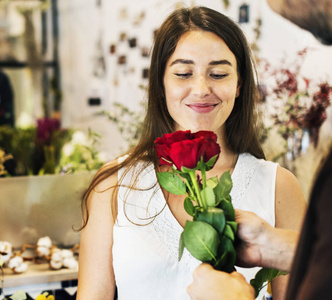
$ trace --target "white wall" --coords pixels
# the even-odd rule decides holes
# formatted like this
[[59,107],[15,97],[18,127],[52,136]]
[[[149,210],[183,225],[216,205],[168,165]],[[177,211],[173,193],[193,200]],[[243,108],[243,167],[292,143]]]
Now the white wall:
[[[144,94],[138,86],[146,83],[141,77],[141,68],[148,67],[149,58],[142,58],[141,51],[143,47],[151,47],[153,32],[161,23],[164,18],[178,5],[204,5],[222,12],[237,20],[239,7],[244,0],[232,0],[229,9],[225,9],[221,0],[180,1],[170,0],[124,0],[120,1],[112,0],[100,0],[101,8],[96,5],[99,0],[59,0],[60,40],[60,58],[61,64],[63,97],[62,114],[64,126],[86,129],[90,127],[103,135],[103,148],[110,157],[117,155],[125,147],[125,143],[115,126],[103,116],[96,116],[92,115],[99,109],[89,107],[86,100],[92,95],[101,95],[103,100],[101,109],[112,109],[112,103],[119,102],[133,109],[138,109],[140,101],[144,98]],[[250,6],[250,23],[242,25],[249,40],[253,40],[254,36],[255,18],[262,16],[261,36],[257,43],[260,49],[259,55],[266,58],[273,64],[277,64],[282,57],[292,58],[296,56],[296,52],[306,47],[312,48],[302,68],[303,75],[313,79],[326,80],[332,84],[332,48],[321,45],[311,34],[305,31],[273,12],[264,1],[258,0],[246,1]],[[106,70],[105,76],[98,78],[93,74],[94,59],[96,55],[96,44],[100,36],[102,41],[102,54],[105,60]],[[128,38],[137,37],[137,48],[129,48],[127,42],[118,42],[121,32],[126,32]],[[117,57],[120,53],[127,55],[127,66],[121,66],[117,64]],[[111,44],[117,44],[117,54],[110,54],[109,49]]]

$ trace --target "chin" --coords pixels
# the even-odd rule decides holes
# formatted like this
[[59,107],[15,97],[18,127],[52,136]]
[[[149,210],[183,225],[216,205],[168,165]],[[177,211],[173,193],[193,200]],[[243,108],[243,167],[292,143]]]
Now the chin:
[[211,131],[215,132],[215,130],[208,126],[201,126],[197,127],[192,127],[186,130],[189,130],[194,133],[194,132],[203,131]]
[[181,125],[175,126],[175,130],[177,131],[179,130],[184,131],[189,130],[193,133],[199,131],[212,131],[216,133],[219,130],[214,127],[216,126],[211,126],[211,124],[204,124],[200,123],[198,124],[194,124],[182,126]]

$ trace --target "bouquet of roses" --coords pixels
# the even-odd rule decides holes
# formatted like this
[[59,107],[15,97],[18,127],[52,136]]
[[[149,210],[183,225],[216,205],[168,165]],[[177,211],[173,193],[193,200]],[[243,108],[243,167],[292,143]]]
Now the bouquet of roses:
[[[187,221],[180,238],[179,261],[185,248],[198,260],[208,263],[218,270],[230,273],[235,270],[236,252],[234,246],[235,236],[237,229],[237,223],[235,219],[235,212],[231,200],[230,192],[233,186],[230,171],[225,172],[219,179],[218,176],[207,179],[206,172],[212,169],[219,157],[221,147],[216,143],[217,137],[212,131],[201,131],[194,133],[187,131],[176,131],[156,139],[155,146],[160,165],[167,165],[172,167],[171,172],[161,172],[157,174],[160,185],[168,192],[178,195],[186,195],[184,206],[187,213],[193,217],[193,221]],[[249,283],[255,288],[256,298],[265,283],[280,275],[286,273],[273,269],[263,267]]]
[[230,192],[232,188],[232,182],[229,170],[220,177],[206,178],[206,172],[212,169],[220,155],[220,146],[216,143],[217,136],[211,131],[201,131],[194,133],[187,131],[177,131],[156,139],[155,146],[160,165],[168,165],[172,167],[172,172],[161,172],[157,174],[160,185],[168,192],[178,195],[186,195],[184,206],[187,213],[193,217],[193,221],[187,221],[180,238],[179,261],[185,248],[198,260],[211,264],[215,269],[230,272],[234,271],[236,253],[233,245],[237,226],[235,219],[235,213],[231,201]]

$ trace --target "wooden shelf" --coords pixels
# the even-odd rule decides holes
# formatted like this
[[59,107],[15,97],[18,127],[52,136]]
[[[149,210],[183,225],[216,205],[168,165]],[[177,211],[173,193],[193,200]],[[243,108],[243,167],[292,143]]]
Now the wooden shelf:
[[51,270],[46,262],[42,264],[29,263],[28,269],[25,273],[19,274],[14,274],[10,268],[4,268],[4,275],[5,273],[4,282],[4,288],[14,287],[26,285],[38,284],[43,283],[58,282],[70,280],[74,280],[78,278],[78,270],[66,269],[65,268],[58,270]]

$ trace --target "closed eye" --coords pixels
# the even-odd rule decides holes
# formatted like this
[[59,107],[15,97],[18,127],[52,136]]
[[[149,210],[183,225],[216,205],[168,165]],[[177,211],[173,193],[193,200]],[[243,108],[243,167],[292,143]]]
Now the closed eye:
[[214,79],[221,79],[229,75],[227,74],[211,74],[210,76]]
[[187,78],[191,76],[193,74],[191,73],[176,73],[173,75],[175,75],[181,78]]

